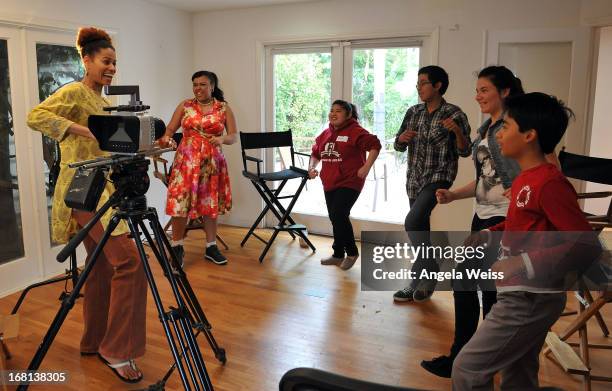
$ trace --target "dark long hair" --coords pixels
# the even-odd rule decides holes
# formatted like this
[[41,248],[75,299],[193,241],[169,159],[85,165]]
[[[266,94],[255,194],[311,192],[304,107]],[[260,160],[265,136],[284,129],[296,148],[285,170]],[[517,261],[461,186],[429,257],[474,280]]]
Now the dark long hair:
[[223,91],[219,88],[218,77],[214,72],[201,70],[203,71],[198,71],[193,74],[191,78],[192,82],[197,78],[204,76],[208,78],[211,84],[213,89],[212,93],[212,97],[220,101],[225,102],[224,95]]
[[355,105],[351,103],[344,100],[336,100],[332,103],[332,107],[334,105],[338,105],[340,106],[348,113],[349,117],[353,118],[353,119],[357,120],[359,119],[357,109]]
[[507,89],[509,90],[508,98],[517,95],[524,94],[524,92],[521,80],[513,74],[511,70],[504,66],[489,66],[482,69],[478,74],[478,78],[487,78],[496,88],[501,95],[502,90]]

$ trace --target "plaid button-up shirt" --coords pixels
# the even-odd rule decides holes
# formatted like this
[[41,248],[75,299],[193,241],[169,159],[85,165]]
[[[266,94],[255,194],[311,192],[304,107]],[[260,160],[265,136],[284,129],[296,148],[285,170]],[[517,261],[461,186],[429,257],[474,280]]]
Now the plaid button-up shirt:
[[[407,151],[407,177],[406,188],[409,199],[414,199],[426,185],[437,182],[446,181],[452,184],[457,174],[459,156],[466,157],[470,155],[470,126],[466,115],[459,107],[442,100],[440,107],[430,114],[425,103],[414,105],[408,109],[395,139],[394,150],[402,152]],[[448,118],[453,119],[461,129],[467,141],[465,150],[458,150],[455,134],[442,126],[442,121]],[[414,130],[418,134],[408,143],[402,143],[398,141],[399,136],[407,129]]]

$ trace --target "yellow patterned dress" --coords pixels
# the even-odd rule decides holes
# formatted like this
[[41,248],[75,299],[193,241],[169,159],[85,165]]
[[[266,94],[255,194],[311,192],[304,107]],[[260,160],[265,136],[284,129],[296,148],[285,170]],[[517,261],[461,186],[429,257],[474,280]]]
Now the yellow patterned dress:
[[[53,198],[51,235],[54,242],[65,243],[78,231],[76,220],[72,216],[72,209],[66,206],[64,202],[65,195],[74,175],[75,171],[67,166],[72,163],[96,158],[109,155],[100,150],[97,141],[85,137],[67,133],[67,129],[74,123],[87,127],[89,114],[104,114],[102,107],[109,106],[110,102],[82,83],[74,82],[62,87],[33,109],[28,116],[27,123],[30,128],[54,139],[59,142],[61,154],[60,171]],[[104,204],[115,190],[112,184],[107,182],[99,202],[98,208]],[[112,234],[115,236],[128,232],[127,225],[122,221]],[[114,211],[111,209],[105,213],[101,220],[103,227],[106,228]]]

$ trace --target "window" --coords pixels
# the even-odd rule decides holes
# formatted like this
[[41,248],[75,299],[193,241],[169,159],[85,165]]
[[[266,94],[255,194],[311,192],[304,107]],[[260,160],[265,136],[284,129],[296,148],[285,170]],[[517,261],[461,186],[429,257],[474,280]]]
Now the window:
[[[84,72],[77,49],[73,46],[69,46],[41,43],[36,43],[36,53],[39,102],[43,101],[60,87],[70,82],[82,79]],[[60,156],[59,145],[56,141],[43,135],[42,140],[44,165],[43,169],[45,174],[49,230],[50,235],[52,200],[56,181],[59,174],[59,160]],[[58,243],[51,242],[53,246]]]
[[[419,102],[415,87],[421,54],[422,41],[394,39],[318,43],[314,44],[276,46],[268,49],[269,72],[271,95],[268,95],[268,115],[273,114],[272,126],[275,131],[292,130],[296,151],[310,153],[315,137],[328,127],[328,114],[331,102],[336,99],[346,99],[357,106],[361,125],[379,138],[383,147],[375,166],[370,172],[363,190],[352,211],[352,216],[359,219],[397,224],[402,223],[408,211],[408,204],[404,187],[405,179],[405,155],[393,151],[393,141],[408,107]],[[321,181],[317,179],[308,182],[307,187],[294,207],[294,212],[312,216],[328,216]],[[274,169],[285,168],[290,151],[278,151],[274,157]],[[303,158],[295,163],[302,167],[307,167],[308,158]],[[286,188],[289,193],[297,183],[287,182]]]
[[13,123],[13,112],[11,102],[11,82],[9,73],[8,48],[7,41],[0,39],[0,225],[2,229],[2,235],[0,235],[0,264],[5,263],[24,256],[23,235],[20,200],[17,173],[17,166],[15,142],[14,138],[15,134]]

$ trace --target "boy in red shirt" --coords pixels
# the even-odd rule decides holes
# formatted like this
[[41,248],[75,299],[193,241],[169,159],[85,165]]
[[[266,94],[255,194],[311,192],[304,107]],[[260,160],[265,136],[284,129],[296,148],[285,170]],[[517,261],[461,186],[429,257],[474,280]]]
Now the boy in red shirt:
[[[531,93],[507,99],[503,128],[497,135],[502,154],[517,161],[522,171],[512,183],[510,204],[505,222],[492,227],[489,231],[503,231],[502,235],[500,260],[494,264],[493,271],[504,274],[504,279],[497,281],[498,300],[475,334],[454,361],[452,376],[453,390],[493,390],[493,376],[500,370],[502,374],[501,389],[529,390],[538,388],[539,354],[548,331],[560,316],[566,304],[564,278],[568,272],[577,270],[599,255],[596,238],[578,205],[575,190],[559,170],[545,159],[545,154],[552,153],[565,132],[571,113],[558,99],[542,93]],[[483,244],[489,240],[493,232],[481,231],[468,239],[467,244]],[[580,236],[596,239],[588,242],[567,240]],[[550,232],[550,231],[572,231],[572,235]],[[526,231],[548,231],[535,233]]]

